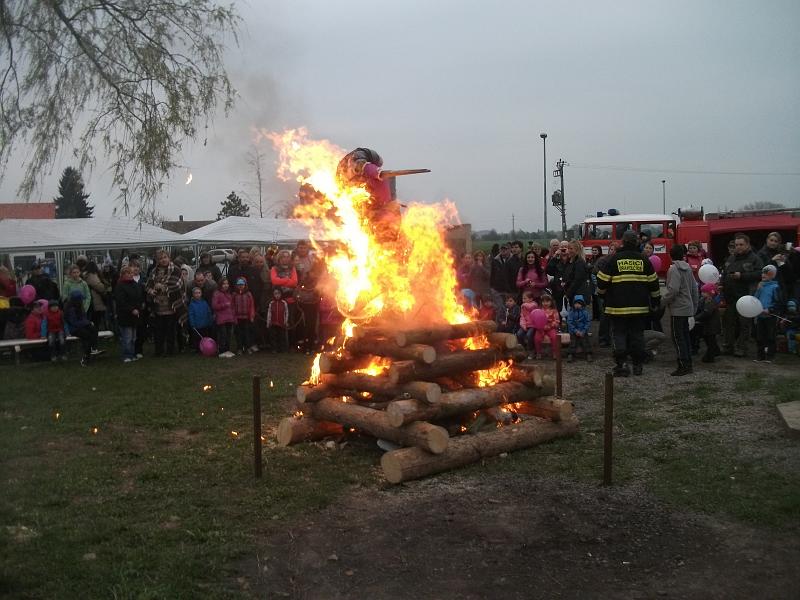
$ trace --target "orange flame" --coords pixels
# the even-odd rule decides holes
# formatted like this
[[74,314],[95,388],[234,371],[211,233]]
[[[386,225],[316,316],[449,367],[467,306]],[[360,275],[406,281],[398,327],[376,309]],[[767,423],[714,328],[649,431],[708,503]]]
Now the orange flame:
[[[368,210],[369,196],[365,188],[340,185],[336,177],[336,167],[346,151],[326,140],[311,140],[303,127],[278,133],[260,132],[271,140],[279,155],[278,175],[283,179],[310,185],[320,193],[314,200],[297,206],[293,214],[309,226],[312,243],[320,253],[325,253],[328,270],[337,284],[333,291],[339,311],[352,323],[363,323],[380,315],[391,320],[410,318],[416,323],[464,322],[469,320],[457,299],[455,271],[452,258],[446,250],[444,227],[458,222],[454,206],[448,202],[435,205],[411,204],[400,219],[397,238],[388,241],[375,235]],[[322,241],[336,241],[335,247],[323,248]]]

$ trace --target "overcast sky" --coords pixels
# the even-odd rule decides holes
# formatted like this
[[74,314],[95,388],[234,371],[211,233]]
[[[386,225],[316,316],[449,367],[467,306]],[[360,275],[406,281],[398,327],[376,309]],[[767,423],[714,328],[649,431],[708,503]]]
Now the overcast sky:
[[[457,204],[462,220],[477,229],[510,230],[514,213],[517,228],[541,229],[543,218],[543,164],[541,132],[547,132],[547,200],[557,184],[551,175],[557,158],[564,158],[568,226],[596,211],[614,207],[626,212],[662,212],[662,178],[666,180],[667,212],[692,204],[714,210],[762,199],[800,206],[800,1],[739,1],[525,1],[417,0],[393,1],[253,0],[238,4],[244,23],[240,46],[227,52],[229,72],[241,96],[232,116],[215,120],[207,144],[187,148],[182,161],[190,167],[194,181],[184,186],[186,172],[177,172],[159,207],[166,218],[212,219],[229,191],[246,189],[252,174],[245,161],[254,128],[308,127],[312,137],[326,138],[347,149],[365,145],[381,152],[387,168],[431,168],[431,174],[402,178],[398,191],[402,199],[430,202],[448,198]],[[101,170],[85,175],[96,215],[111,215],[114,194]],[[14,200],[17,180],[12,166],[0,189],[2,201]],[[52,200],[63,164],[56,165],[38,200]],[[269,201],[281,202],[291,190],[270,180]],[[274,153],[265,145],[267,174],[274,174]],[[557,227],[558,214],[549,206],[548,226]]]

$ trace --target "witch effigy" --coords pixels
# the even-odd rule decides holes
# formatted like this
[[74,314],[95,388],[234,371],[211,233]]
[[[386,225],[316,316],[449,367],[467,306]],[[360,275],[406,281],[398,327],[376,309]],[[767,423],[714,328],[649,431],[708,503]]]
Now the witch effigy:
[[347,154],[339,161],[336,175],[340,185],[363,187],[369,195],[369,201],[364,214],[372,224],[379,239],[391,240],[396,238],[399,229],[401,216],[401,206],[397,201],[393,182],[395,177],[412,174],[429,173],[430,169],[382,170],[383,160],[377,152],[371,149],[359,147]]

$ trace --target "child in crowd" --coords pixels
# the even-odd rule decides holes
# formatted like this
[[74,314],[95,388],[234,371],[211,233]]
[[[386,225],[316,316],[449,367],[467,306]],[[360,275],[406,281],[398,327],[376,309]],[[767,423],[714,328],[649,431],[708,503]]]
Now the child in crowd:
[[706,345],[706,352],[701,361],[707,363],[714,363],[715,357],[721,354],[717,341],[717,335],[721,333],[721,320],[719,310],[719,305],[717,297],[719,292],[717,286],[710,283],[706,283],[700,287],[701,295],[698,313],[695,318],[696,322],[695,328],[701,327],[702,335]]
[[335,299],[332,295],[322,293],[319,308],[319,338],[322,344],[328,344],[331,339],[337,336],[341,329],[343,318],[337,307]]
[[580,294],[576,294],[573,300],[573,304],[568,313],[567,320],[568,331],[570,335],[570,346],[569,346],[567,362],[573,362],[575,353],[580,348],[583,352],[588,362],[592,362],[593,358],[589,335],[589,331],[591,323],[591,318],[585,304],[584,296]]
[[534,292],[530,290],[523,292],[522,299],[522,303],[520,307],[520,320],[519,331],[516,333],[518,338],[525,348],[532,352],[533,349],[534,327],[532,321],[532,314],[534,310],[538,309],[538,305],[534,299]]
[[45,315],[48,305],[48,300],[37,300],[32,305],[32,310],[25,320],[25,338],[29,340],[35,340],[47,337],[46,320]]
[[560,316],[554,305],[553,298],[548,294],[542,294],[540,299],[542,308],[547,316],[547,321],[545,325],[542,329],[536,329],[534,336],[534,344],[536,352],[536,360],[542,359],[542,345],[545,335],[550,339],[552,357],[554,353],[555,344],[561,342],[558,339],[558,332],[560,324]]
[[203,297],[203,290],[199,287],[192,288],[192,299],[188,308],[188,317],[192,344],[199,353],[199,341],[204,337],[211,337],[214,321],[211,309],[207,302]]
[[762,270],[762,279],[757,288],[754,295],[761,303],[763,308],[763,313],[755,318],[755,329],[757,345],[757,357],[754,362],[772,362],[776,349],[776,320],[773,314],[778,311],[780,290],[775,277],[777,273],[777,267],[768,263]]
[[288,352],[288,346],[289,307],[286,301],[282,299],[282,292],[280,288],[273,288],[273,298],[269,305],[267,313],[267,321],[270,344],[274,352]]
[[67,361],[66,348],[66,340],[63,315],[57,300],[50,300],[45,318],[47,325],[47,333],[48,345],[50,349],[50,358],[52,362],[56,362],[60,356],[61,361]]
[[494,298],[489,294],[482,295],[480,307],[478,313],[478,320],[484,320],[495,321],[497,316],[497,312]]
[[230,351],[231,340],[233,335],[233,329],[236,322],[233,306],[233,300],[230,290],[230,285],[227,278],[223,278],[220,282],[218,289],[215,290],[212,297],[212,305],[216,326],[219,357],[224,358],[231,358],[236,355]]
[[253,343],[255,311],[255,302],[252,294],[247,288],[247,281],[243,278],[238,278],[236,282],[236,289],[232,295],[232,299],[234,314],[236,321],[235,327],[238,351],[238,354],[246,353],[251,354],[258,351],[258,347]]
[[97,331],[94,325],[88,318],[86,312],[83,307],[84,299],[83,293],[79,289],[75,289],[70,292],[70,295],[65,307],[64,316],[71,335],[77,337],[81,340],[83,351],[83,357],[80,362],[81,366],[87,366],[92,356],[103,353],[96,348],[98,336]]
[[516,335],[519,329],[520,315],[520,308],[517,304],[516,299],[513,295],[507,295],[504,300],[504,307],[499,310],[497,315],[498,325],[498,331],[508,333],[512,333]]

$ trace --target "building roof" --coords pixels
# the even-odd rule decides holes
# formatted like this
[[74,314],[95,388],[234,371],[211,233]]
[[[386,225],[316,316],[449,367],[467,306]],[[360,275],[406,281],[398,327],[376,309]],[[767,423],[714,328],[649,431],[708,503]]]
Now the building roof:
[[177,221],[165,221],[160,225],[165,229],[179,234],[183,234],[202,228],[216,221],[211,220],[201,220],[189,221],[181,219]]
[[56,207],[54,202],[44,203],[37,203],[0,203],[0,219],[55,219],[55,215]]

